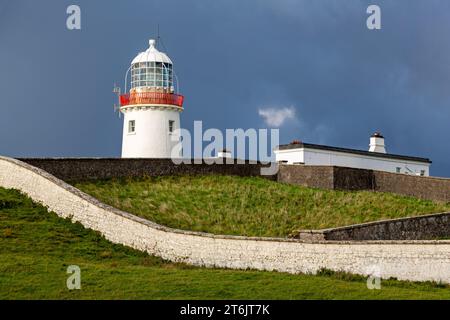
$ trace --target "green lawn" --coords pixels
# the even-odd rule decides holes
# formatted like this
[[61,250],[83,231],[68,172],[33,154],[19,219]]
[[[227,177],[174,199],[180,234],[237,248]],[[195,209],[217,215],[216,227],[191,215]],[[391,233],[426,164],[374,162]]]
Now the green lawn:
[[75,183],[76,187],[108,204],[169,227],[221,234],[283,237],[298,229],[316,229],[339,226],[391,218],[396,218],[424,214],[450,211],[450,204],[438,203],[386,193],[378,193],[367,191],[350,192],[313,189],[274,182],[258,177],[245,177],[211,175],[207,176],[173,176],[154,178],[113,180],[91,182]]
[[[0,299],[450,299],[450,287],[431,283],[413,283],[388,280],[381,282],[382,290],[367,290],[365,278],[346,274],[324,272],[320,275],[294,275],[273,272],[245,271],[200,268],[166,262],[160,259],[126,247],[112,244],[95,232],[60,218],[16,191],[0,188]],[[66,270],[68,265],[78,265],[81,269],[81,290],[68,290],[66,286]]]

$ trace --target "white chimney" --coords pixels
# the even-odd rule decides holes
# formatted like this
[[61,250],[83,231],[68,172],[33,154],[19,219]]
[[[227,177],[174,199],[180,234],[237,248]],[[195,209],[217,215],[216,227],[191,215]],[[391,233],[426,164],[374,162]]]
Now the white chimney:
[[218,152],[218,158],[231,158],[231,152],[225,149],[224,149]]
[[379,132],[375,132],[370,138],[369,152],[370,151],[371,152],[386,153],[385,145],[385,141],[383,136]]

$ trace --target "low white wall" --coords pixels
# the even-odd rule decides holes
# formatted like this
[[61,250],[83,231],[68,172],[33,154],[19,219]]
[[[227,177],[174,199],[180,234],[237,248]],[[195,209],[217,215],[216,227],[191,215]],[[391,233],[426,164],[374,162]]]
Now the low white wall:
[[230,236],[217,236],[209,234],[170,229],[103,204],[62,181],[39,169],[14,159],[0,157],[0,187],[19,189],[34,200],[43,204],[62,217],[69,217],[74,221],[78,221],[88,228],[99,231],[110,241],[126,245],[175,262],[183,262],[200,266],[211,266],[242,269],[274,270],[293,273],[314,273],[322,268],[365,275],[370,274],[375,270],[379,270],[383,278],[395,277],[404,280],[424,281],[429,280],[450,283],[450,241],[374,242],[329,242],[307,243],[296,240],[265,238],[253,238]]

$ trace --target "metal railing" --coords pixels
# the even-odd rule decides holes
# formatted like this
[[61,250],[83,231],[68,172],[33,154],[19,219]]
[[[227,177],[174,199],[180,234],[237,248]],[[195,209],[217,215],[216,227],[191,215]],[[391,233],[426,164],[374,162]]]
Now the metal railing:
[[141,92],[137,93],[135,92],[133,93],[129,93],[120,95],[120,105],[122,106],[142,104],[151,104],[172,105],[182,107],[184,97],[181,95],[171,93],[153,92]]

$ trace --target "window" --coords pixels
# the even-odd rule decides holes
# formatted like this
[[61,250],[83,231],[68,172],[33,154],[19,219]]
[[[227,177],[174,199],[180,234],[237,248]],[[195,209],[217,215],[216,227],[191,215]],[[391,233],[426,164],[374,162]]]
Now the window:
[[142,63],[136,63],[132,65],[131,72],[131,88],[140,87],[151,87],[172,88],[174,84],[173,81],[173,68],[170,63],[152,62],[146,62]]
[[400,173],[401,171],[401,167],[396,167],[396,173]]
[[172,133],[174,129],[174,125],[175,121],[173,120],[169,120],[169,133]]
[[421,170],[420,172],[420,176],[424,176],[425,174],[425,170]]
[[128,125],[128,133],[135,133],[135,120],[129,120]]

